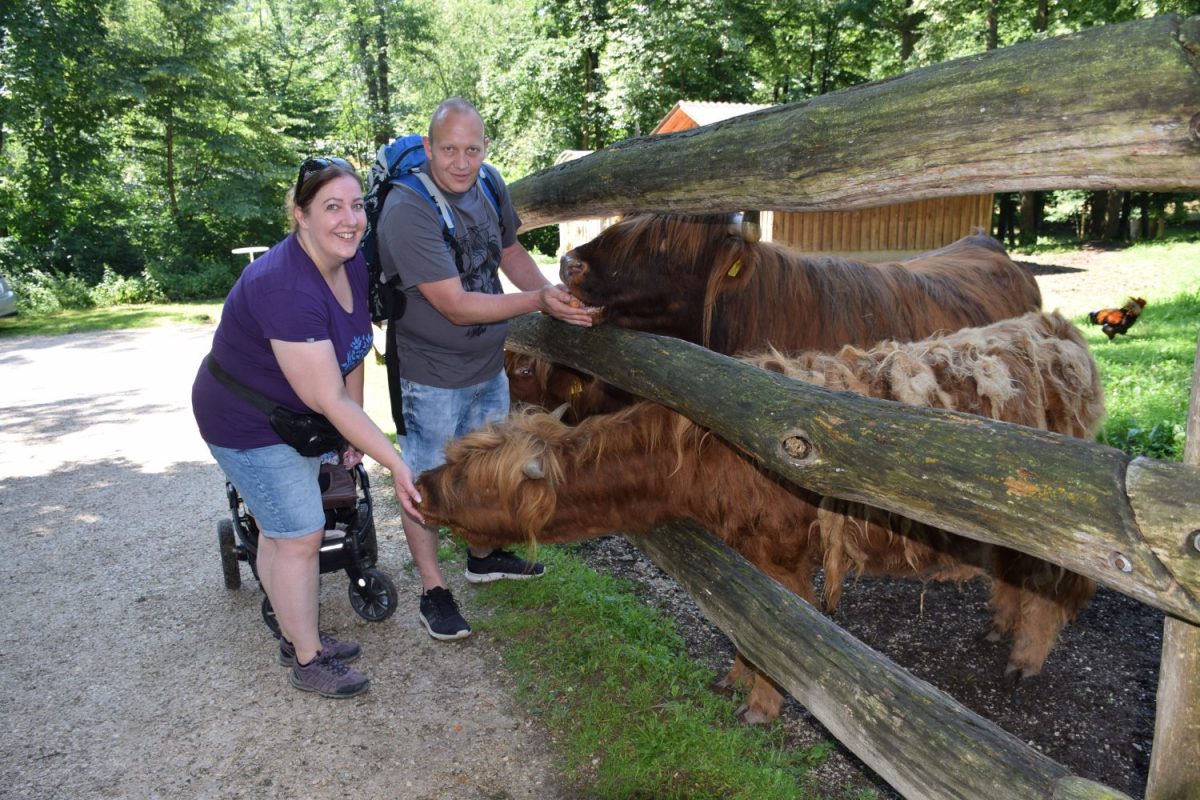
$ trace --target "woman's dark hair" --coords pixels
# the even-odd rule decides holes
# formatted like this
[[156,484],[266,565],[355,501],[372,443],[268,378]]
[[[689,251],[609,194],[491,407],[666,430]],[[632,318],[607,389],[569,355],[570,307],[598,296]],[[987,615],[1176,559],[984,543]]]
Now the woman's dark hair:
[[286,202],[287,217],[293,231],[296,226],[293,210],[299,208],[306,211],[313,198],[326,183],[344,175],[354,177],[359,183],[360,189],[362,184],[357,172],[349,162],[342,158],[325,156],[308,158],[300,166],[295,185],[289,190]]

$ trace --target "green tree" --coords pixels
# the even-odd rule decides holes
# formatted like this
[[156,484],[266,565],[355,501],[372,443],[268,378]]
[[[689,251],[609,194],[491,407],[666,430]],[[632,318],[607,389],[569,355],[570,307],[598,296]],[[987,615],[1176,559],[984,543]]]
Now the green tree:
[[108,0],[20,0],[0,13],[0,231],[10,235],[4,246],[6,267],[14,273],[41,267],[67,273],[79,271],[98,279],[104,262],[117,264],[134,257],[116,222],[125,216],[125,201],[114,187],[112,176],[119,171],[113,122],[119,103],[111,90],[117,75],[107,44]]
[[224,0],[131,0],[113,26],[125,57],[126,91],[132,102],[126,120],[131,169],[125,176],[129,191],[143,210],[135,228],[136,240],[167,289],[190,294],[208,289],[207,282],[194,288],[173,278],[192,277],[197,266],[227,272],[236,263],[229,254],[231,247],[249,242],[273,241],[279,237],[282,188],[288,184],[296,161],[291,141],[278,132],[284,120],[246,77],[254,74],[249,31]]

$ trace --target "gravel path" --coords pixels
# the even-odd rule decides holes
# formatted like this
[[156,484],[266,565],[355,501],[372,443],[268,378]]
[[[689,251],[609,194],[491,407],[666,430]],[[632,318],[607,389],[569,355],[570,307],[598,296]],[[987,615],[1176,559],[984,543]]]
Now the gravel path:
[[[373,678],[370,692],[348,701],[327,700],[292,689],[275,660],[275,644],[260,619],[258,587],[244,564],[241,590],[224,589],[215,532],[228,511],[221,474],[195,431],[188,400],[192,376],[212,337],[211,327],[195,326],[0,340],[0,497],[5,555],[0,571],[4,610],[0,651],[0,797],[16,800],[112,798],[288,798],[401,797],[424,800],[567,797],[551,767],[546,739],[513,704],[511,685],[485,636],[447,644],[432,641],[415,620],[419,583],[405,566],[409,561],[390,491],[376,490],[381,568],[396,581],[401,600],[397,614],[381,624],[363,622],[349,607],[344,573],[323,575],[323,626],[364,644],[360,667]],[[455,569],[451,586],[469,605],[471,589]]]

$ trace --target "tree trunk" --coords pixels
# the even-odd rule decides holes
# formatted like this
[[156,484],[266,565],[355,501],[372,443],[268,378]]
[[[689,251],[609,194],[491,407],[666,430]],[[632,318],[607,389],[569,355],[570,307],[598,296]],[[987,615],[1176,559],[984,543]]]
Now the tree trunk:
[[390,44],[388,6],[383,0],[376,0],[376,27],[374,60],[377,85],[376,105],[372,110],[372,119],[376,145],[386,144],[392,137],[390,107]]
[[528,228],[563,220],[610,216],[637,211],[827,210],[861,208],[914,199],[1057,188],[1124,188],[1168,191],[1200,188],[1200,82],[1191,48],[1200,51],[1200,18],[1163,17],[1086,30],[1066,37],[1026,43],[938,65],[793,104],[774,107],[693,130],[627,140],[580,159],[551,167],[512,184],[512,199]]
[[1105,241],[1120,241],[1124,239],[1122,228],[1123,209],[1126,193],[1114,190],[1107,192],[1105,218],[1102,237]]
[[1020,223],[1019,242],[1021,246],[1031,246],[1036,244],[1038,231],[1040,226],[1040,213],[1041,207],[1040,192],[1021,192],[1020,197]]
[[999,0],[989,0],[986,21],[986,50],[990,51],[998,49],[998,32]]

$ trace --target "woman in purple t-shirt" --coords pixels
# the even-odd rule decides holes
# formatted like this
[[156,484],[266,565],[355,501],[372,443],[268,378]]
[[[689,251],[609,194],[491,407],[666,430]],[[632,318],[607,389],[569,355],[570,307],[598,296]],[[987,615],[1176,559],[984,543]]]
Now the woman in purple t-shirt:
[[[369,455],[392,473],[396,495],[405,511],[419,518],[411,473],[390,441],[363,411],[364,359],[371,343],[366,266],[357,249],[366,225],[361,183],[351,164],[339,158],[310,158],[303,163],[289,201],[293,233],[247,267],[229,294],[213,342],[212,357],[236,382],[295,412],[324,414],[350,444],[341,455],[347,468]],[[203,363],[193,385],[192,406],[202,437],[255,518],[259,531],[256,570],[281,626],[280,662],[291,667],[290,680],[296,687],[331,697],[350,697],[367,690],[368,678],[344,665],[361,653],[357,643],[339,641],[318,630],[319,549],[324,535],[325,518],[317,476],[321,459],[306,457],[282,441],[269,424],[266,414],[222,384]]]

